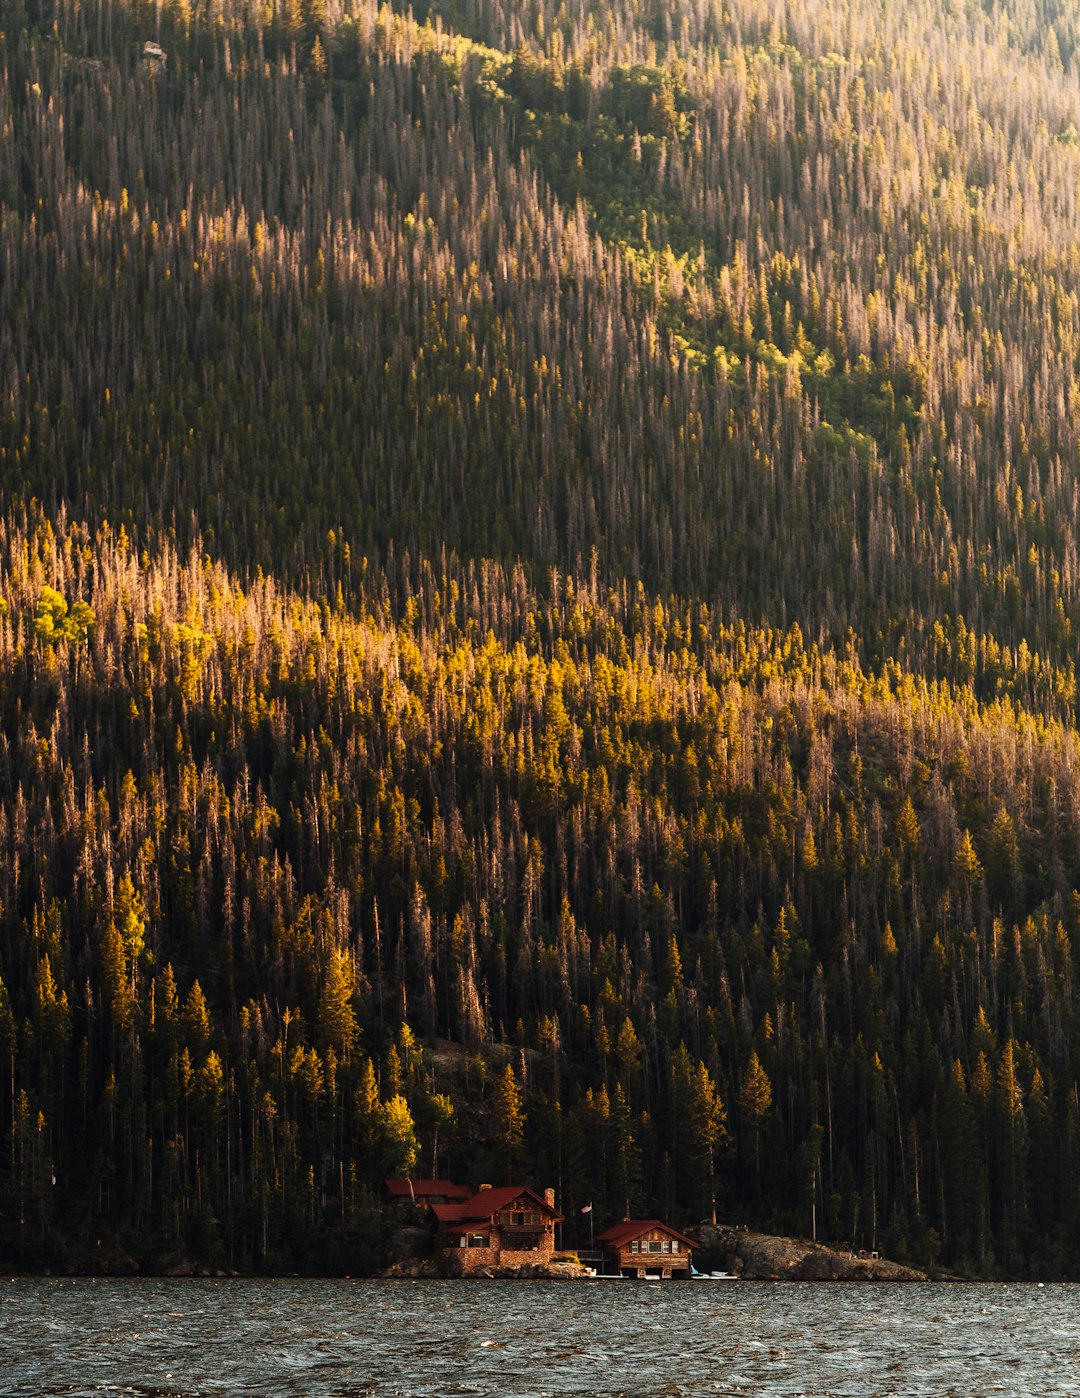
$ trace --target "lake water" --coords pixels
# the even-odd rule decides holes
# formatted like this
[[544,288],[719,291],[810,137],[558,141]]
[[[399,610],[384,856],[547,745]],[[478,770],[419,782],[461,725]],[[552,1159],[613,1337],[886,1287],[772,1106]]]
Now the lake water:
[[907,1286],[829,1284],[429,1282],[266,1280],[0,1280],[0,1394],[133,1394],[151,1395],[246,1394],[361,1395],[382,1398],[455,1398],[459,1395],[593,1395],[653,1398],[712,1394],[827,1398],[920,1395],[928,1398],[1080,1394],[1080,1286],[956,1285]]

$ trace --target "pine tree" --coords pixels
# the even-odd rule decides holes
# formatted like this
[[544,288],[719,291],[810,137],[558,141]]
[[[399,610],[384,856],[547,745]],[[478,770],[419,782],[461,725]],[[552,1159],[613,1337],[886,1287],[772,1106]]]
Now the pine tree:
[[512,1180],[524,1138],[525,1114],[523,1109],[521,1089],[512,1065],[508,1063],[496,1081],[494,1096],[494,1140],[504,1166],[506,1178]]
[[716,1165],[717,1152],[727,1141],[727,1112],[705,1063],[700,1061],[691,1081],[690,1109],[691,1113],[691,1129],[695,1152],[705,1165],[710,1217],[715,1225],[716,1219],[717,1172]]
[[741,1083],[739,1095],[739,1107],[746,1120],[754,1142],[755,1189],[759,1197],[761,1189],[761,1135],[764,1123],[771,1109],[773,1099],[772,1084],[759,1059],[756,1051],[752,1051]]

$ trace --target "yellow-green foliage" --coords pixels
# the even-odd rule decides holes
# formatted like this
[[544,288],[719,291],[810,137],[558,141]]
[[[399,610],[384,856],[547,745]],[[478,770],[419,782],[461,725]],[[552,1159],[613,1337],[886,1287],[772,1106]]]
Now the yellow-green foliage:
[[269,1266],[353,1266],[374,1235],[370,1190],[385,1169],[564,1179],[568,1209],[729,1212],[983,1270],[1074,1270],[1080,1249],[1075,953],[1080,927],[1076,660],[1080,366],[1078,19],[1062,4],[743,0],[708,3],[474,0],[160,6],[152,25],[169,61],[146,66],[144,8],[62,0],[6,10],[0,64],[0,967],[0,1255],[18,1265],[58,1266],[79,1236]]
[[[264,1187],[286,1200],[326,1186],[340,1215],[340,1191],[443,1155],[458,1170],[487,1150],[485,1171],[530,1171],[552,1110],[566,1132],[610,1140],[610,1175],[593,1155],[566,1167],[574,1196],[613,1211],[648,1198],[648,1179],[674,1141],[673,1186],[686,1212],[785,1194],[781,1130],[825,1171],[822,1130],[854,1182],[903,1207],[909,1119],[919,1121],[920,1168],[939,1188],[927,1222],[959,1258],[976,1233],[961,1205],[971,1164],[952,1157],[970,1095],[985,1078],[987,1135],[969,1138],[970,1159],[996,1162],[992,1199],[1013,1210],[1034,1155],[991,1130],[996,1101],[1058,1161],[1069,1148],[1069,1031],[1080,887],[1080,743],[1057,701],[1066,677],[957,626],[938,637],[939,679],[808,641],[800,628],[757,628],[680,598],[553,572],[538,590],[493,564],[420,564],[404,584],[344,558],[334,606],[257,577],[244,585],[198,548],[183,559],[161,541],[138,554],[125,534],[7,523],[0,566],[8,615],[56,614],[79,582],[98,621],[82,654],[0,627],[0,713],[24,713],[1,806],[0,944],[18,1089],[77,1153],[151,1101],[185,1117],[184,1133],[152,1128],[152,1167],[133,1157],[131,1184],[165,1191],[182,1218],[199,1206],[180,1168],[199,1149],[202,1192]],[[102,1071],[101,1123],[89,1138],[61,1085],[84,1054]],[[885,1160],[864,1187],[861,1119],[820,1105],[839,1092],[863,1101]],[[973,1086],[948,1085],[958,1045],[971,1056]],[[102,1027],[94,1046],[81,1047],[77,1027],[92,1005]],[[450,1072],[438,1062],[458,1044],[481,1057]],[[929,1258],[935,1241],[907,1229],[894,1236]],[[230,1095],[242,1101],[246,1151],[239,1157]],[[116,1203],[118,1224],[138,1226],[140,1204]],[[995,694],[980,698],[987,655],[995,655]],[[942,1189],[964,1223],[937,1216]],[[783,1086],[800,1073],[812,1087],[792,1097]]]

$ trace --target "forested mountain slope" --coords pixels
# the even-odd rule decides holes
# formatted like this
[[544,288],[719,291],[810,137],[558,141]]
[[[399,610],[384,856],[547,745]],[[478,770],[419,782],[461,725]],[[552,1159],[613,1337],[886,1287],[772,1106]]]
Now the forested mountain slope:
[[187,1249],[240,1265],[356,1268],[375,1246],[369,1187],[387,1171],[417,1168],[529,1177],[608,1217],[648,1208],[684,1222],[719,1208],[775,1226],[826,1233],[981,1272],[1069,1273],[1080,1242],[1080,1040],[1072,965],[1080,932],[1080,779],[1075,725],[1080,334],[1080,11],[1074,3],[728,3],[313,5],[69,3],[5,6],[0,39],[0,944],[0,1247],[14,1261],[61,1264],[98,1238],[149,1257]]

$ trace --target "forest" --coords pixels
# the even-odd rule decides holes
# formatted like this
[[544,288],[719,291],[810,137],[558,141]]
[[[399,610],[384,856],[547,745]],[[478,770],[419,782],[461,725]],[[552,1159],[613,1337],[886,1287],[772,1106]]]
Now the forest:
[[383,1262],[382,1179],[407,1173],[556,1186],[571,1247],[597,1222],[656,1214],[681,1227],[718,1217],[882,1251],[919,1266],[990,1278],[1080,1276],[1080,742],[1076,730],[1080,561],[1080,8],[1067,0],[394,0],[10,0],[0,15],[0,1261],[25,1269],[156,1269],[190,1256],[230,1270],[365,1273]]

